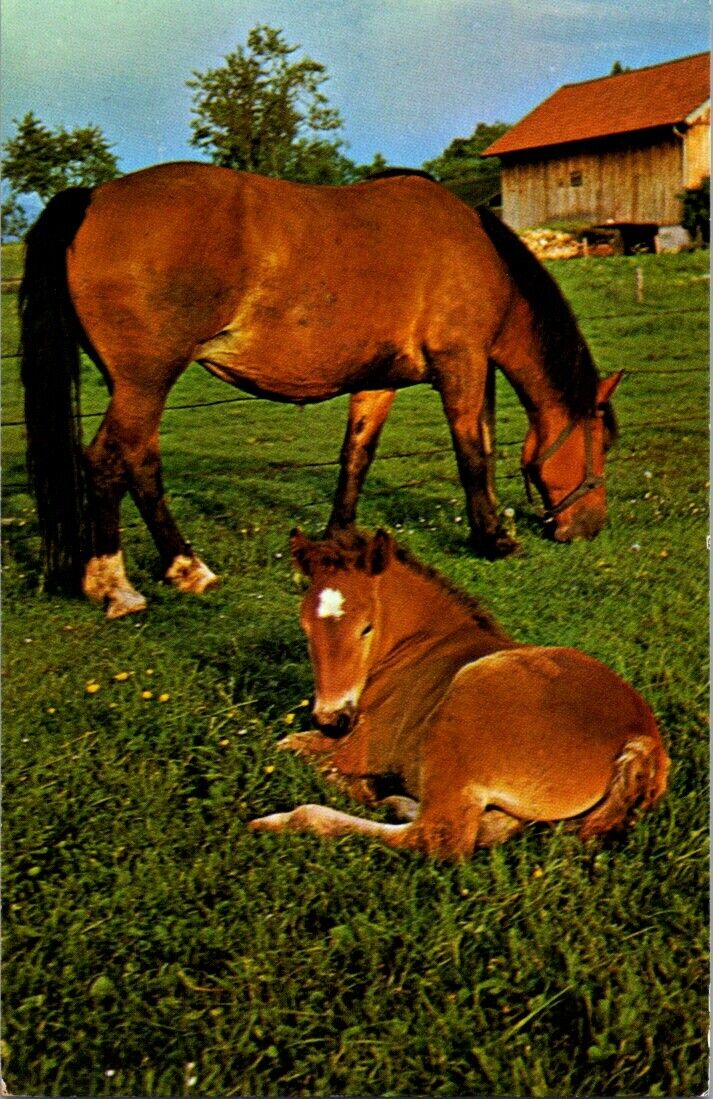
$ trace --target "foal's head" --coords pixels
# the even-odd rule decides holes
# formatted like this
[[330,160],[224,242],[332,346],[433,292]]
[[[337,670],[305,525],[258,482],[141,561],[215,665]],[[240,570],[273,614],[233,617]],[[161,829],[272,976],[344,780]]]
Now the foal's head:
[[327,735],[341,736],[349,730],[356,714],[357,704],[367,679],[381,628],[378,593],[380,577],[390,562],[393,548],[391,540],[384,531],[378,531],[373,538],[358,535],[343,545],[336,542],[311,542],[299,530],[291,534],[291,550],[294,564],[311,582],[302,603],[300,621],[307,638],[315,682],[314,719]]
[[564,542],[594,538],[603,527],[606,516],[606,499],[604,475],[605,454],[616,436],[616,422],[609,401],[622,375],[618,373],[599,381],[594,415],[574,419],[563,413],[558,423],[557,417],[549,420],[547,433],[533,424],[523,444],[522,467],[529,496],[533,484],[544,501],[544,519],[548,533],[557,541]]

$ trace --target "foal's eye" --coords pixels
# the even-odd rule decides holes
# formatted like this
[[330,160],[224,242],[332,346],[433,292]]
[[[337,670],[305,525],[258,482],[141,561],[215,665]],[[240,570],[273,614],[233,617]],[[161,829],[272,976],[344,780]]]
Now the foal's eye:
[[373,629],[373,624],[369,624],[364,627],[364,628],[361,633],[361,636],[364,637],[368,635]]

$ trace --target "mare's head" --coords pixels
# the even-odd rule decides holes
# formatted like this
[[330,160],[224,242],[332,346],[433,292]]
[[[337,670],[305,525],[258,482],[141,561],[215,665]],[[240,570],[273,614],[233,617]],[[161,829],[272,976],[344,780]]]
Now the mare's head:
[[532,424],[525,440],[522,453],[522,468],[528,494],[531,500],[531,485],[535,486],[543,500],[546,531],[558,542],[595,538],[603,527],[606,516],[606,498],[604,476],[605,454],[616,437],[616,421],[609,401],[623,374],[618,372],[600,381],[597,388],[595,409],[593,415],[574,418],[563,412],[561,418],[548,418],[546,431],[540,424]]
[[299,530],[291,534],[292,559],[295,565],[311,582],[302,602],[300,621],[307,638],[315,683],[314,720],[327,735],[340,736],[348,732],[355,718],[358,703],[377,649],[381,626],[379,603],[379,580],[392,559],[393,545],[387,532],[379,531],[371,538],[359,534],[343,544],[335,541],[311,542]]

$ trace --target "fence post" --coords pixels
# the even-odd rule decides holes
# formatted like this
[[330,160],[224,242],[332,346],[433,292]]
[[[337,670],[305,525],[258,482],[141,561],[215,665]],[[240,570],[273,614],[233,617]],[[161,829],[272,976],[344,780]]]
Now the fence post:
[[644,302],[644,274],[642,266],[637,266],[635,270],[635,294],[636,302],[640,304]]

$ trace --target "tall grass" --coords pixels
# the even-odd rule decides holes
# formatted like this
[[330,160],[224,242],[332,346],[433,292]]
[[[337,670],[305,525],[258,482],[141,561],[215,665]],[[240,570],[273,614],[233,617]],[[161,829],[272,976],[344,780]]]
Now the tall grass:
[[[250,836],[244,826],[251,817],[309,800],[350,807],[302,762],[274,750],[286,730],[309,726],[310,671],[287,550],[287,533],[296,523],[315,535],[327,520],[336,474],[336,460],[346,413],[343,399],[301,411],[257,401],[167,413],[161,426],[166,478],[176,515],[201,555],[225,578],[221,589],[202,600],[181,596],[161,585],[154,548],[130,503],[122,520],[131,578],[149,597],[148,615],[107,625],[93,606],[43,593],[32,503],[26,489],[20,428],[3,429],[4,641],[4,960],[2,1049],[6,1081],[15,1093],[105,1095],[692,1095],[707,1085],[708,812],[707,649],[707,284],[704,254],[581,261],[551,265],[575,309],[602,372],[629,370],[615,398],[623,436],[608,465],[610,523],[596,542],[565,547],[544,542],[527,507],[517,467],[525,416],[505,384],[499,386],[500,499],[514,508],[523,556],[489,565],[465,549],[465,512],[437,395],[421,388],[399,395],[363,497],[361,521],[389,526],[411,549],[486,602],[510,631],[524,642],[576,645],[610,664],[646,696],[662,724],[673,761],[670,794],[622,840],[584,845],[562,828],[533,827],[522,837],[459,866],[435,864],[351,836],[329,844],[307,836]],[[173,392],[171,405],[230,397],[231,391],[192,366]],[[16,361],[5,359],[3,419],[21,418]],[[107,399],[95,370],[86,366],[84,411],[102,409]],[[15,351],[14,296],[4,294],[4,355]],[[634,266],[644,269],[645,302],[634,301]],[[439,456],[389,459],[388,455],[443,449]]]

